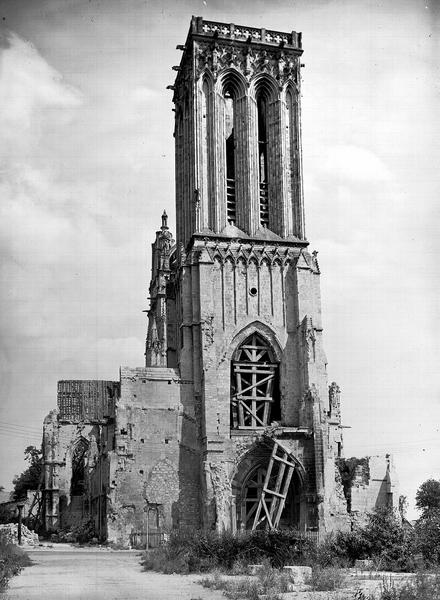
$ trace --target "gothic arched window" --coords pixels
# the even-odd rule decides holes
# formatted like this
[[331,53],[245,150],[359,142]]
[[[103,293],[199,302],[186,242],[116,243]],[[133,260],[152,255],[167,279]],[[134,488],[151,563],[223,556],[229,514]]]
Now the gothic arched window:
[[280,418],[280,412],[278,392],[278,367],[272,349],[260,335],[254,332],[237,350],[232,361],[231,426],[235,429],[250,429],[267,427],[271,422]]

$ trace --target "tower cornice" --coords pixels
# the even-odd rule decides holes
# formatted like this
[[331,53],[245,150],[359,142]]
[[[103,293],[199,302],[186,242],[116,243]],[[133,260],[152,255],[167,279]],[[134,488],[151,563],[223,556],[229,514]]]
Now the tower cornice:
[[303,54],[301,34],[293,31],[289,33],[211,21],[206,21],[201,17],[193,17],[185,45],[177,47],[184,51],[179,65],[172,68],[178,72],[174,85],[169,87],[175,90],[174,103],[181,91],[182,84],[186,85],[190,76],[196,80],[204,72],[209,71],[215,80],[219,74],[228,68],[232,67],[243,74],[248,81],[258,74],[265,73],[271,75],[281,86],[290,81],[297,84],[299,80],[299,57]]
[[188,38],[195,35],[199,38],[211,38],[222,40],[232,40],[236,42],[240,42],[258,44],[271,47],[282,46],[302,52],[302,33],[293,31],[289,32],[284,32],[238,25],[231,23],[224,23],[215,21],[205,20],[201,17],[194,17],[193,15],[191,22]]

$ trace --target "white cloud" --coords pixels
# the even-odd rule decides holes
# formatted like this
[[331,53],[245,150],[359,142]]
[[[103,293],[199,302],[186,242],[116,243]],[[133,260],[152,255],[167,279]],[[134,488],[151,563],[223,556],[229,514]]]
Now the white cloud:
[[51,117],[54,109],[71,109],[80,105],[82,101],[81,93],[73,87],[66,84],[59,73],[46,62],[33,45],[11,32],[8,36],[6,47],[1,50],[2,57],[2,68],[0,72],[0,137],[3,146],[9,153],[13,150],[26,151],[26,144],[35,142],[38,132],[38,120],[44,117],[43,111],[52,110]]

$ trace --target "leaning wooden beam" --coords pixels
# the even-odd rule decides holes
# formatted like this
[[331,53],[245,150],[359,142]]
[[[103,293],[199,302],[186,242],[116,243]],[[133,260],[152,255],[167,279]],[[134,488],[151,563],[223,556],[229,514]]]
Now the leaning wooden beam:
[[256,514],[253,525],[252,530],[256,529],[260,522],[259,519],[262,507],[264,508],[267,513],[267,508],[265,504],[265,494],[264,489],[268,487],[269,482],[274,461],[273,460],[273,456],[274,450],[272,450],[272,453],[267,470],[262,492],[260,497]]
[[[288,490],[294,470],[294,468],[293,467],[289,467],[284,483],[284,487],[283,491],[286,499],[287,496]],[[279,523],[281,517],[285,502],[285,499],[281,501],[280,502],[277,513],[274,520],[274,526],[277,527]]]
[[[295,467],[294,463],[289,461],[290,452],[277,440],[270,438],[273,443],[273,447],[261,494],[259,500],[254,520],[252,530],[256,529],[259,525],[267,519],[267,524],[271,530],[278,527],[285,504],[290,484]],[[275,489],[270,489],[269,483],[276,475]],[[270,498],[270,507],[268,507],[268,501]],[[276,454],[280,451],[282,456]]]

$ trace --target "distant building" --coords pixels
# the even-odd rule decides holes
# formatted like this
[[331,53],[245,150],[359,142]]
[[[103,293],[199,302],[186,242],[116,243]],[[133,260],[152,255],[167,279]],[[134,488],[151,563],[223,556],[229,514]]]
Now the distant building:
[[45,418],[44,431],[46,525],[49,530],[63,529],[93,517],[99,536],[128,544],[148,529],[150,533],[182,527],[237,531],[243,529],[293,527],[305,532],[325,532],[350,528],[353,518],[379,505],[393,505],[396,501],[395,478],[390,456],[344,461],[339,386],[327,384],[317,254],[309,251],[305,233],[302,180],[300,99],[302,42],[300,33],[288,33],[217,23],[193,17],[174,85],[176,166],[176,242],[169,230],[165,212],[153,246],[145,368],[121,368],[119,382],[61,381],[58,390],[58,409]]

